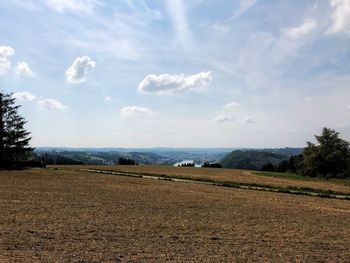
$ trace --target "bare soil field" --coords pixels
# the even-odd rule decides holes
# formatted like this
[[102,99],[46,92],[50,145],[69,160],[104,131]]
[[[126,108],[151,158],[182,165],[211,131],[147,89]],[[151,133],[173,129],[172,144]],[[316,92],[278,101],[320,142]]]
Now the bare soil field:
[[0,172],[0,262],[350,262],[350,201],[291,195],[276,193],[216,187],[213,186],[104,175],[72,170],[33,170]]
[[[156,166],[130,165],[116,165],[114,166],[89,166],[89,168],[104,170],[123,172],[145,174],[176,176],[192,179],[206,179],[218,181],[249,183],[285,187],[300,187],[318,189],[335,191],[337,192],[350,193],[350,186],[348,181],[330,181],[317,179],[313,179],[310,181],[289,179],[258,175],[254,175],[251,171],[244,170],[228,169],[201,168],[187,167]],[[73,169],[86,168],[86,166],[68,166],[65,168]]]

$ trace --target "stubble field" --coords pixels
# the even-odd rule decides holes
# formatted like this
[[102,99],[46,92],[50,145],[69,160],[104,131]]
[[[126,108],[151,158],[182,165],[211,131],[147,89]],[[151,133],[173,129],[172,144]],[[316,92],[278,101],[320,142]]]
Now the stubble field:
[[[207,185],[115,176],[80,171],[78,167],[68,169],[64,167],[59,169],[12,171],[0,171],[0,262],[195,262],[350,262],[350,201],[249,190],[219,187]],[[265,179],[274,181],[272,177]]]
[[[89,169],[120,172],[144,175],[154,175],[171,177],[178,178],[176,177],[198,180],[207,180],[221,182],[254,183],[260,185],[266,185],[278,187],[293,187],[319,189],[327,191],[328,190],[350,194],[350,180],[324,180],[313,178],[308,178],[308,180],[299,180],[284,178],[255,175],[254,172],[245,170],[227,169],[200,168],[186,167],[158,166],[128,165],[115,165],[113,166],[88,166]],[[66,166],[65,169],[74,169],[72,170],[86,169],[86,166]],[[57,168],[61,168],[59,165]]]

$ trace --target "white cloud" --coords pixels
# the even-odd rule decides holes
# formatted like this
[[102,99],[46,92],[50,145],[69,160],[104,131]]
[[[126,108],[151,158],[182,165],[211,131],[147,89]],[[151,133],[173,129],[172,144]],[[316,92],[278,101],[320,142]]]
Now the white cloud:
[[123,117],[126,117],[134,115],[150,115],[154,113],[155,112],[150,109],[145,107],[133,106],[125,106],[127,107],[123,107],[120,112]]
[[236,19],[241,16],[245,13],[259,1],[257,0],[240,0],[240,3],[238,8],[235,12],[231,19],[232,20]]
[[14,55],[14,50],[12,47],[8,46],[0,46],[0,76],[8,73],[11,67],[11,63],[9,59],[7,58],[9,57],[13,55]]
[[350,103],[348,106],[347,104],[347,109],[350,110]]
[[28,92],[24,91],[22,92],[17,92],[13,94],[13,97],[20,101],[31,101],[35,99],[36,97],[32,94]]
[[39,106],[43,109],[53,111],[62,111],[68,109],[68,106],[67,106],[63,104],[59,101],[55,99],[44,99],[40,101],[39,102]]
[[31,77],[35,77],[35,75],[31,70],[26,62],[18,62],[15,69],[15,74],[18,76]]
[[246,118],[244,121],[245,124],[254,124],[255,122],[256,121],[251,118]]
[[66,10],[74,11],[75,12],[79,12],[92,13],[94,8],[98,5],[102,5],[100,1],[94,0],[46,0],[46,2],[47,6],[53,9],[58,12],[63,12]]
[[231,102],[226,104],[222,107],[227,108],[234,108],[240,106],[240,104],[236,102]]
[[197,74],[189,75],[179,74],[181,75],[175,75],[165,74],[157,75],[151,74],[145,77],[145,79],[139,83],[138,87],[138,91],[142,93],[170,94],[183,92],[191,90],[197,90],[202,88],[208,85],[212,80],[212,74],[211,70],[206,72],[201,72]]
[[9,46],[0,46],[0,56],[4,57],[8,57],[14,55],[14,53],[15,53],[13,48]]
[[67,80],[68,83],[72,84],[76,84],[81,83],[86,81],[87,73],[91,70],[93,70],[96,66],[96,62],[87,56],[82,56],[84,57],[80,57],[76,58],[72,65],[67,69],[65,73]]
[[350,1],[348,0],[330,0],[330,4],[333,9],[332,18],[333,25],[326,31],[326,33],[331,34],[339,33],[344,32],[349,33],[350,31]]
[[225,122],[231,122],[235,121],[235,117],[234,116],[224,115],[219,115],[211,121],[216,122],[222,123]]
[[285,29],[285,33],[290,37],[294,39],[296,39],[304,36],[308,34],[313,31],[316,27],[317,25],[315,21],[316,20],[307,19],[309,20],[305,20],[303,24],[299,26],[298,27]]

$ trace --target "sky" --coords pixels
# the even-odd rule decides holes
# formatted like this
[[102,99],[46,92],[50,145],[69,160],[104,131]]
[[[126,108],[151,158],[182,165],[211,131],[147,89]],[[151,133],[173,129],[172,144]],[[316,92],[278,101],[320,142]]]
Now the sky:
[[245,147],[302,147],[325,127],[335,129],[343,139],[350,139],[350,0],[282,0],[166,0],[162,1],[132,0],[0,0],[0,91],[7,93],[12,92],[17,104],[21,104],[20,113],[28,122],[26,127],[32,134],[31,146],[108,147]]

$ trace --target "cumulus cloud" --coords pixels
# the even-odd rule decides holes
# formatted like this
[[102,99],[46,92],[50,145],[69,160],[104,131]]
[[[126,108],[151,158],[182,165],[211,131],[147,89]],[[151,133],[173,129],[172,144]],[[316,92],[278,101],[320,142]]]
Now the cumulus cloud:
[[39,106],[43,109],[53,111],[62,111],[68,109],[68,106],[67,106],[63,104],[59,101],[55,99],[44,99],[40,101],[39,102]]
[[31,70],[26,62],[18,62],[15,69],[15,73],[17,76],[30,77],[34,77],[35,75]]
[[211,121],[221,123],[227,122],[231,122],[235,121],[235,117],[234,116],[224,115],[219,115]]
[[89,71],[94,69],[96,66],[96,62],[87,56],[82,56],[84,57],[80,57],[76,58],[72,65],[67,69],[65,73],[66,77],[68,83],[72,84],[76,84],[81,83],[86,81],[86,78]]
[[11,63],[9,59],[13,54],[14,56],[14,50],[12,47],[8,46],[0,46],[0,75],[4,75],[8,73],[11,67]]
[[32,94],[26,91],[22,91],[24,92],[17,92],[13,94],[13,97],[20,101],[31,101],[35,99],[36,97]]
[[246,118],[244,121],[245,124],[254,124],[255,122],[256,121],[251,118]]
[[350,31],[350,1],[348,0],[330,0],[330,4],[333,9],[332,16],[332,22],[333,22],[331,26],[325,33],[332,34],[344,32],[349,33]]
[[120,112],[123,117],[126,117],[136,115],[150,115],[154,113],[155,112],[150,109],[145,107],[133,106],[125,106],[127,107],[123,107]]
[[291,38],[296,39],[304,36],[308,34],[313,31],[316,27],[317,25],[315,21],[316,20],[307,19],[309,20],[305,20],[303,24],[297,27],[285,29],[285,33]]
[[92,13],[94,8],[98,5],[102,5],[100,1],[94,0],[46,0],[46,5],[51,8],[58,12],[64,12],[65,10],[69,10],[75,12],[79,12]]
[[191,90],[194,90],[202,88],[209,84],[212,80],[212,74],[211,70],[206,72],[201,72],[196,74],[190,75],[186,75],[182,74],[176,75],[165,74],[157,75],[151,74],[145,77],[145,79],[139,83],[138,87],[138,91],[142,93],[146,93],[167,94],[179,93]]
[[236,102],[231,102],[226,104],[222,107],[227,108],[234,108],[240,106],[240,104]]
[[15,53],[13,48],[9,46],[0,46],[0,56],[7,57],[14,55],[14,53]]

